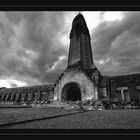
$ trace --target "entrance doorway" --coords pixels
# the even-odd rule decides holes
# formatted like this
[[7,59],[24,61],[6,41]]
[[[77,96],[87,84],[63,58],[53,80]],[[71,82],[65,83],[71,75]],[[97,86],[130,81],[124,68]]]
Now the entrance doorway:
[[71,82],[73,83],[68,83],[63,87],[61,99],[64,101],[76,101],[81,100],[81,93],[79,85],[77,83]]

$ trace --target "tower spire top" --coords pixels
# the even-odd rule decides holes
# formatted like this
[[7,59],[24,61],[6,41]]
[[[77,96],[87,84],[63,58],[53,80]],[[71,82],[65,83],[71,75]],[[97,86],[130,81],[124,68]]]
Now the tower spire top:
[[70,34],[70,45],[68,61],[68,67],[79,67],[83,69],[83,70],[88,69],[92,69],[94,67],[92,55],[92,51],[91,47],[90,36],[88,28],[86,24],[86,22],[82,14],[80,12],[74,19],[72,23],[72,28]]

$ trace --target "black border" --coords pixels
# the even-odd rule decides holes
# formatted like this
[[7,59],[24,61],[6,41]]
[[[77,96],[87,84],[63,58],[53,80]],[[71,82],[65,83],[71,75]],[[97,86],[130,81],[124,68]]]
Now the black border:
[[87,5],[89,4],[85,5],[38,5],[32,4],[34,5],[0,5],[0,11],[140,11],[140,5]]
[[[115,4],[111,5],[106,2],[104,3],[107,5],[92,4],[93,5],[88,4],[84,5],[82,2],[68,5],[70,4],[69,3],[65,4],[64,3],[62,4],[59,0],[59,5],[58,3],[53,4],[49,3],[48,5],[41,4],[35,3],[37,2],[32,3],[28,3],[28,5],[21,5],[24,3],[20,1],[20,5],[17,5],[17,2],[16,4],[11,0],[12,5],[8,3],[8,6],[6,2],[6,0],[3,6],[0,2],[0,11],[140,11],[140,5],[133,4],[133,5],[129,3],[120,5],[116,5],[114,1],[113,0],[111,1]],[[140,129],[46,129],[48,130],[44,129],[0,129],[0,136],[7,135],[50,135],[93,135],[140,135]]]
[[52,135],[50,134],[57,135],[63,135],[63,134],[67,135],[71,134],[76,135],[115,135],[113,134],[122,135],[140,135],[140,129],[0,129],[0,135],[6,135],[4,134],[12,135],[10,134],[15,135],[23,135],[21,134],[30,135],[30,134],[37,135]]
[[137,0],[130,0],[132,1],[128,0],[127,1],[125,0],[83,0],[85,1],[81,0],[19,0],[21,1],[17,0],[1,0],[0,3],[0,5],[8,5],[6,4],[11,5],[60,5],[58,6],[65,5],[136,5],[140,4],[140,2]]

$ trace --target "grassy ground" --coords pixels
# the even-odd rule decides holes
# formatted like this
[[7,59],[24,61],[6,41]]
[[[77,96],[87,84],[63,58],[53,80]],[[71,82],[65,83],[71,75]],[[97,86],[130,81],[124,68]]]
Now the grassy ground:
[[[14,119],[16,119],[16,114],[22,114],[22,115],[24,119],[29,118],[29,116],[41,116],[43,117],[48,114],[53,114],[53,118],[46,118],[29,122],[19,123],[1,127],[3,129],[15,129],[13,128],[20,129],[140,129],[140,111],[139,109],[135,109],[117,110],[111,110],[97,111],[79,112],[72,114],[68,111],[61,109],[57,111],[57,109],[53,109],[29,108],[20,109],[14,108],[16,109],[6,109],[0,110],[0,117],[5,115],[8,113],[9,117],[11,115],[15,116]],[[61,116],[56,116],[59,114]],[[28,118],[27,116],[28,113]]]
[[49,107],[42,108],[38,107],[34,107],[32,108],[1,108],[0,111],[0,129],[3,126],[8,126],[19,123],[23,123],[37,120],[43,119],[47,119],[63,116],[71,114],[78,112],[82,112],[79,110],[64,110],[63,108]]

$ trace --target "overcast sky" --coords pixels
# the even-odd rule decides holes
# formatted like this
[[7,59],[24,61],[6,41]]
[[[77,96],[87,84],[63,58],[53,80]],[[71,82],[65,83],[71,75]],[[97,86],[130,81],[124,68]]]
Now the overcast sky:
[[[79,12],[38,12],[2,12],[1,10],[0,15],[0,87],[12,87],[23,86],[38,85],[53,82],[57,79],[59,75],[66,67],[70,41],[69,36],[73,19]],[[95,65],[100,71],[102,75],[114,76],[119,75],[125,74],[140,73],[140,12],[120,12],[116,11],[112,12],[104,11],[93,11],[87,12],[85,11],[80,13],[82,13],[86,21],[91,36],[91,40],[93,56],[93,60]]]

